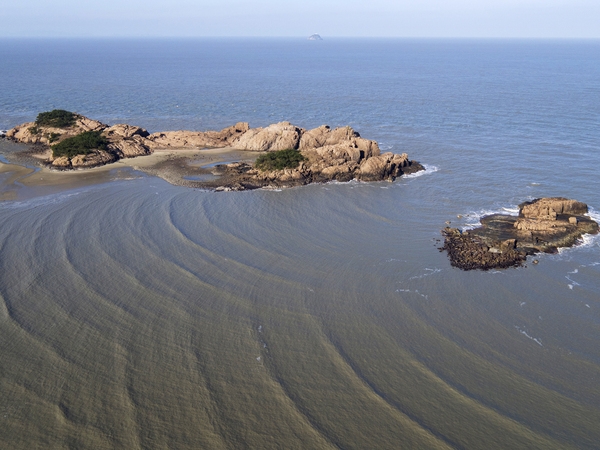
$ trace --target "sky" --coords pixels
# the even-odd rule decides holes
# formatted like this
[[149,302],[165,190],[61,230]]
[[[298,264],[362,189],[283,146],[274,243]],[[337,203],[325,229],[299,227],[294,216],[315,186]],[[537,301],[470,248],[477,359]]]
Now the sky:
[[600,0],[295,0],[167,0],[0,0],[0,37],[244,37],[302,37],[318,32],[322,37],[370,37],[531,38],[600,38]]

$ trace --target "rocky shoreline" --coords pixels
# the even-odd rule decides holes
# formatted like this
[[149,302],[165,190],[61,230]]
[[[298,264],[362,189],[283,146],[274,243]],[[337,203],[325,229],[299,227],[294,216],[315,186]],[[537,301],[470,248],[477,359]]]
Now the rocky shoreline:
[[[6,132],[6,138],[30,145],[29,155],[34,154],[42,164],[57,170],[86,169],[110,164],[125,158],[143,157],[159,151],[172,151],[173,157],[144,171],[163,178],[173,184],[219,190],[241,190],[265,187],[287,187],[331,181],[349,181],[354,179],[362,181],[392,181],[399,176],[424,170],[423,165],[409,159],[407,154],[381,153],[376,141],[363,138],[350,127],[331,128],[325,125],[309,130],[298,127],[288,122],[282,122],[262,128],[250,128],[248,123],[241,122],[219,131],[169,131],[150,134],[143,128],[125,124],[107,125],[75,113],[60,111],[72,115],[73,121],[67,126],[55,126],[34,122],[24,123]],[[291,149],[302,153],[303,159],[297,166],[278,170],[259,170],[252,164],[257,155],[226,164],[205,168],[188,164],[176,155],[179,150],[232,149],[244,152],[272,152]],[[53,155],[56,144],[88,132],[98,133],[106,144],[103,148],[95,148],[80,154],[68,155]]]
[[579,242],[584,234],[597,234],[599,229],[598,224],[588,216],[588,206],[584,203],[560,197],[536,199],[519,205],[519,216],[499,214],[486,216],[481,219],[482,226],[468,231],[447,227],[443,230],[444,244],[439,251],[447,251],[452,266],[465,270],[484,270],[523,266],[528,256],[541,252],[553,253],[562,247],[570,247]]

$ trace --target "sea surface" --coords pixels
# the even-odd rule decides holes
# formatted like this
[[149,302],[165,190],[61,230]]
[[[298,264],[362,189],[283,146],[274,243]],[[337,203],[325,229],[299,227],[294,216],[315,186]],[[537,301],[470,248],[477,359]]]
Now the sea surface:
[[[504,40],[203,39],[195,40],[0,40],[0,129],[8,129],[55,108],[71,110],[106,123],[130,123],[153,131],[219,129],[244,120],[254,127],[286,120],[304,128],[350,125],[364,137],[378,141],[382,151],[405,152],[426,166],[426,172],[387,183],[335,183],[272,191],[217,193],[175,186],[135,171],[107,182],[66,189],[20,189],[17,198],[0,202],[0,448],[236,448],[598,448],[600,433],[600,237],[586,236],[580,246],[552,255],[539,255],[539,263],[502,271],[459,271],[438,248],[445,223],[462,228],[475,227],[483,213],[516,212],[517,204],[541,196],[564,196],[588,203],[591,216],[600,220],[600,41]],[[0,173],[0,183],[8,184],[9,175]],[[5,155],[14,147],[2,144]]]

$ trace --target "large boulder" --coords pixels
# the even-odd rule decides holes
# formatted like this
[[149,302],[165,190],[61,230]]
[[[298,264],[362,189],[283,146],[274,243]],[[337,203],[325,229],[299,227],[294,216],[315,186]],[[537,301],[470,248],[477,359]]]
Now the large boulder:
[[88,131],[99,131],[104,130],[108,126],[100,122],[77,114],[74,124],[68,127],[60,128],[48,126],[39,126],[34,122],[30,122],[19,125],[7,131],[6,137],[13,140],[27,144],[37,144],[50,145],[82,133]]
[[582,215],[588,213],[588,208],[586,204],[575,200],[558,197],[551,198],[543,198],[534,200],[530,202],[526,202],[520,205],[520,216],[530,219],[556,220],[558,215],[562,214],[573,215]]
[[303,130],[293,125],[289,122],[282,122],[270,125],[265,128],[260,128],[250,129],[230,144],[235,148],[240,150],[261,151],[275,151],[289,149],[297,149],[298,147]]
[[326,125],[319,126],[321,127],[306,131],[302,134],[299,145],[299,150],[308,150],[316,148],[334,145],[349,145],[357,149],[359,153],[360,159],[379,155],[380,151],[377,142],[360,137],[359,133],[355,131],[349,126],[332,129]]
[[147,155],[151,153],[148,143],[149,141],[140,135],[133,135],[132,137],[115,140],[110,140],[109,149],[117,153],[120,158],[129,158]]
[[113,138],[131,138],[134,136],[146,137],[150,135],[146,130],[140,127],[128,125],[129,124],[116,124],[105,129],[104,132],[105,136],[110,139]]
[[68,157],[64,156],[56,158],[51,163],[54,168],[61,169],[71,169],[72,167],[71,161]]
[[79,134],[86,131],[100,131],[106,129],[107,125],[103,123],[96,120],[90,119],[84,116],[78,115],[78,117],[73,128],[74,128],[74,135]]
[[364,159],[361,163],[357,178],[364,181],[375,181],[387,179],[391,179],[392,180],[402,174],[402,168],[409,165],[408,155],[404,153],[400,155],[389,152],[379,155]]
[[578,221],[576,217],[588,213],[588,208],[586,204],[575,200],[558,197],[546,198],[536,199],[530,202],[526,202],[520,205],[519,218],[515,221],[514,226],[517,230],[522,231],[535,232],[549,234],[565,233],[569,229],[575,229]]
[[73,169],[82,168],[88,168],[100,166],[117,161],[118,157],[113,153],[102,150],[95,150],[85,155],[77,155],[71,158],[71,164]]
[[224,147],[231,146],[236,140],[250,129],[248,122],[239,122],[234,125],[223,129],[220,131],[210,131],[204,132],[205,136],[212,141],[213,145],[210,147]]
[[107,128],[103,131],[103,135],[109,140],[109,150],[114,153],[120,158],[128,158],[146,155],[151,153],[149,143],[151,142],[146,138],[150,134],[143,128],[126,124],[117,124]]

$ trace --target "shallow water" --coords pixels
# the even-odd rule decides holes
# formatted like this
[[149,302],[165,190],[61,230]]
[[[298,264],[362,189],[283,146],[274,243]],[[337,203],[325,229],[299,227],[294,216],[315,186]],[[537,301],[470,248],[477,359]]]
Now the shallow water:
[[[352,124],[364,137],[377,139],[385,150],[404,151],[427,165],[426,173],[387,183],[336,183],[273,191],[215,193],[173,186],[149,176],[29,195],[0,203],[0,311],[1,369],[0,442],[9,447],[130,448],[596,448],[599,436],[600,238],[587,237],[583,246],[539,257],[540,264],[505,271],[460,272],[437,249],[446,220],[459,227],[473,226],[485,212],[513,210],[519,202],[539,196],[562,195],[589,203],[596,218],[600,203],[597,175],[600,48],[596,42],[326,41],[318,48],[303,42],[218,40],[192,43],[45,43],[38,49],[26,42],[1,42],[0,54],[17,58],[13,66],[0,68],[2,83],[15,82],[0,103],[0,129],[34,118],[36,111],[61,106],[110,122],[125,121],[152,128],[216,128],[247,119],[255,126],[286,118],[302,126]],[[17,57],[25,50],[38,54],[39,76]],[[61,90],[51,79],[68,76],[70,91]],[[180,112],[166,109],[167,100],[179,105]],[[101,74],[91,71],[100,60]]]

